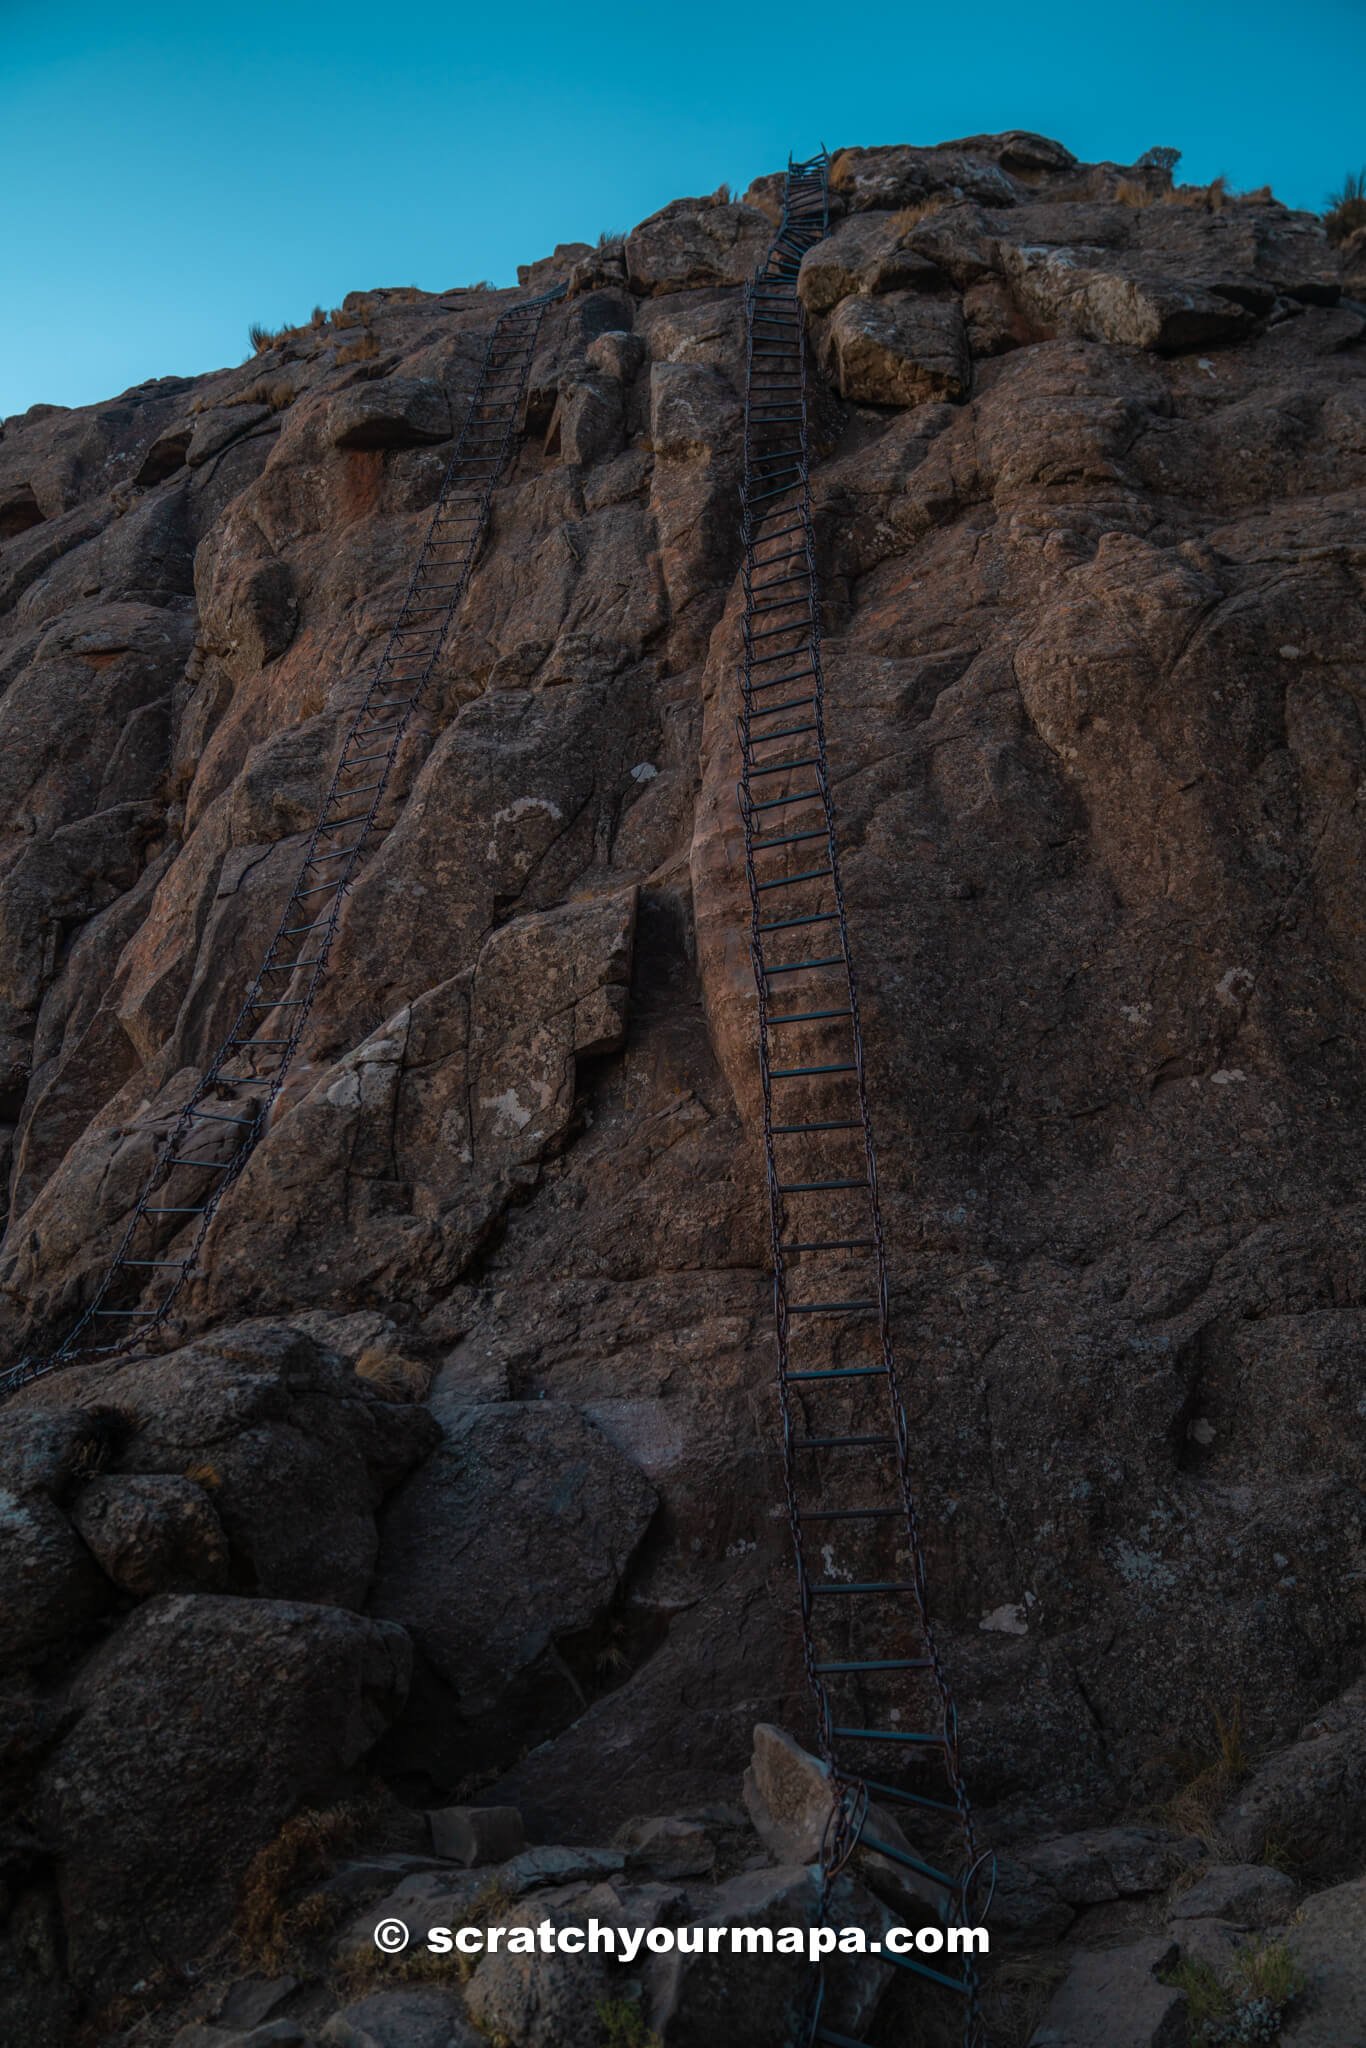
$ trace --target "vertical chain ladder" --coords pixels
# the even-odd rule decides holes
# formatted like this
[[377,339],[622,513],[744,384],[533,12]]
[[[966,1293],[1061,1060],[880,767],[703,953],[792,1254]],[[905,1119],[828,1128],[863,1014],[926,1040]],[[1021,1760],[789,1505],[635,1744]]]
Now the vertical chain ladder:
[[296,1053],[329,960],[344,903],[363,857],[374,849],[384,828],[377,821],[405,734],[435,668],[486,533],[492,496],[519,435],[527,380],[546,306],[565,294],[561,286],[505,310],[490,331],[474,389],[398,614],[346,732],[325,798],[302,850],[293,886],[264,958],[250,982],[232,1026],[161,1145],[114,1258],[91,1299],[59,1346],[47,1356],[24,1359],[0,1377],[0,1395],[10,1393],[78,1358],[122,1353],[158,1330],[194,1269],[216,1210],[258,1144]]
[[[979,1856],[960,1764],[956,1712],[928,1612],[925,1565],[890,1323],[888,1271],[860,1016],[827,759],[818,585],[810,498],[806,338],[796,282],[803,254],[827,232],[827,155],[788,167],[781,226],[747,293],[742,682],[740,803],[751,914],[784,1478],[797,1571],[805,1667],[816,1710],[818,1746],[831,1777],[832,1809],[821,1854],[821,1918],[828,1918],[834,1882],[858,1845],[888,1858],[930,1889],[946,1922],[971,1925],[989,1859]],[[963,1998],[966,2048],[982,2044],[978,1975],[970,1957],[935,1967],[918,1956],[883,1959]],[[933,1845],[924,1857],[879,1837],[869,1805],[907,1808]],[[807,2039],[841,2048],[863,2048],[827,2021],[823,1965],[814,1989]]]

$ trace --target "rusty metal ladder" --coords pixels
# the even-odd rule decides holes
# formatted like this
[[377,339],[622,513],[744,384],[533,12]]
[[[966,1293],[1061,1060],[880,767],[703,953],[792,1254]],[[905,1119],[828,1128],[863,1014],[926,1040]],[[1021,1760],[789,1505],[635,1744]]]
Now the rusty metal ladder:
[[518,439],[527,381],[546,307],[565,294],[562,286],[507,308],[490,330],[473,392],[400,607],[342,744],[327,792],[304,846],[283,914],[228,1033],[162,1142],[111,1265],[60,1345],[47,1356],[25,1358],[0,1377],[2,1397],[79,1358],[123,1353],[158,1330],[194,1270],[216,1209],[251,1157],[290,1069],[329,961],[343,906],[362,860],[380,841],[379,813],[406,733],[434,670],[487,531],[492,495]]
[[[806,332],[796,285],[803,255],[828,231],[827,157],[825,153],[787,169],[781,225],[747,292],[743,562],[744,617],[739,796],[751,914],[784,1480],[797,1570],[804,1658],[833,1805],[822,1853],[821,1917],[828,1917],[834,1882],[857,1846],[878,1852],[937,1890],[945,1920],[971,1925],[987,1883],[960,1763],[956,1712],[929,1615],[924,1554],[891,1327],[888,1268],[861,1022],[827,753],[818,584],[811,505]],[[939,1968],[914,1956],[884,1959],[962,1997],[967,2048],[981,2044],[980,1988],[974,1964]],[[867,1816],[872,1802],[904,1808],[945,1844],[934,1861],[878,1837]],[[808,2039],[838,2048],[863,2048],[827,2023],[823,1968],[813,1994]]]

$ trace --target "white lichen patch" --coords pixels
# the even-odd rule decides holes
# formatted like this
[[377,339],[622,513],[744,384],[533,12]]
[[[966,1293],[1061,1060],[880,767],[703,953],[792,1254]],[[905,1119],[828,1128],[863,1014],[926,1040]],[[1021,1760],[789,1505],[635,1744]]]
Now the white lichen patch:
[[531,1120],[533,1112],[523,1106],[515,1090],[510,1087],[500,1095],[481,1098],[481,1106],[493,1111],[495,1130],[501,1135],[507,1135],[524,1130]]
[[1121,1540],[1114,1547],[1114,1562],[1119,1575],[1129,1584],[1156,1590],[1168,1589],[1176,1584],[1176,1574],[1161,1558],[1152,1553],[1140,1550],[1130,1543]]
[[1217,1069],[1210,1077],[1213,1084],[1225,1086],[1247,1081],[1247,1075],[1243,1070],[1236,1068]]
[[648,762],[639,762],[630,771],[633,781],[643,784],[657,777],[659,771],[654,765]]
[[1215,991],[1216,1000],[1226,1007],[1239,1009],[1255,988],[1255,979],[1250,970],[1239,965],[1229,968],[1216,984]]
[[978,1626],[980,1631],[1022,1636],[1028,1634],[1028,1620],[1025,1606],[1020,1603],[1006,1603],[984,1615],[979,1621]]
[[491,820],[492,830],[487,850],[489,859],[496,859],[500,856],[497,836],[499,827],[506,824],[514,825],[529,814],[538,812],[544,814],[556,823],[563,822],[563,813],[557,804],[547,798],[526,796],[516,799],[496,812]]
[[356,1070],[343,1071],[325,1090],[325,1099],[332,1106],[346,1110],[358,1108],[361,1100],[360,1078]]

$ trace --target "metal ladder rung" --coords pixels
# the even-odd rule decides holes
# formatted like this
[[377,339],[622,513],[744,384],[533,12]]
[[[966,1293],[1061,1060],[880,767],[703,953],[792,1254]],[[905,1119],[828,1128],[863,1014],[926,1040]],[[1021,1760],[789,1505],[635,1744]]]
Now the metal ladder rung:
[[[770,1070],[770,1079],[779,1080],[825,1074],[852,1072],[857,1070],[855,1062],[817,1065],[785,1070]],[[856,1182],[834,1182],[826,1184],[830,1186],[843,1185],[867,1186],[866,1180]]]
[[813,828],[799,833],[776,836],[762,837],[751,841],[752,851],[759,852],[779,846],[810,841],[816,839],[828,839],[828,832],[823,828]]
[[[867,1188],[866,1175],[852,1178],[842,1177],[815,1181],[777,1184],[777,1191],[783,1194],[820,1191],[843,1190],[854,1188]],[[828,1067],[790,1071],[803,1073],[829,1071]]]
[[[370,812],[351,814],[330,823],[319,823],[318,830],[319,834],[335,832],[350,824],[370,817]],[[352,792],[344,792],[349,796]]]
[[813,914],[783,920],[766,922],[759,925],[757,930],[764,932],[787,929],[822,922],[837,921],[840,915],[838,911]]
[[806,871],[791,876],[774,878],[757,883],[756,887],[759,892],[781,889],[816,879],[828,878],[834,871],[828,867],[820,870]]
[[787,1372],[786,1377],[789,1382],[808,1382],[883,1376],[886,1372],[886,1366],[814,1369]]
[[766,499],[787,494],[801,487],[802,472],[798,469],[794,474],[794,480],[758,494],[754,502],[760,502]]
[[868,1791],[898,1802],[957,1816],[958,1810],[954,1804],[925,1795],[865,1778],[864,1782]]
[[367,835],[363,834],[349,845],[328,853],[311,855],[304,865],[306,870],[325,863],[345,858],[354,853],[362,846]]
[[815,676],[817,671],[811,667],[805,669],[753,683],[749,686],[751,693],[783,686]]
[[953,1977],[909,1956],[886,1952],[886,1960],[896,1967],[966,1996],[972,1987],[968,1980]]
[[817,731],[819,729],[815,720],[802,724],[760,733],[751,733],[747,750],[758,744]]
[[[916,1592],[915,1582],[883,1581],[851,1582],[828,1581],[812,1583],[810,1590],[813,1595],[874,1595]],[[835,1733],[848,1732],[836,1729]]]
[[[852,1119],[832,1120],[775,1125],[771,1127],[774,1135],[782,1135],[861,1128],[861,1120],[857,1118]],[[788,1247],[795,1250],[799,1247]]]
[[806,1013],[787,1013],[780,1016],[767,1018],[766,1023],[770,1027],[786,1024],[852,1017],[852,1009],[846,1008],[819,1010]]
[[836,1726],[832,1731],[835,1736],[848,1740],[888,1742],[914,1745],[922,1747],[942,1747],[945,1739],[942,1733],[930,1733],[918,1731],[891,1731],[852,1727]]
[[793,1441],[793,1450],[895,1450],[895,1436],[794,1436]]
[[[815,1669],[823,1675],[836,1675],[878,1670],[933,1669],[933,1660],[927,1657],[837,1661],[817,1663]],[[820,1516],[807,1514],[802,1519],[820,1519]],[[888,1510],[888,1513],[899,1514],[900,1510]]]
[[256,1120],[252,1118],[236,1117],[223,1112],[205,1110],[196,1107],[188,1109],[186,1113],[193,1117],[249,1127],[253,1126]]
[[[791,525],[776,532],[762,534],[752,541],[751,546],[756,547],[770,544],[776,540],[788,537],[792,533],[805,532],[807,523],[804,515],[796,520]],[[755,567],[770,567],[770,563],[756,562]],[[780,516],[776,514],[762,515],[766,518]],[[789,553],[803,552],[798,549]]]
[[781,1249],[785,1252],[800,1252],[820,1250],[849,1249],[871,1249],[875,1247],[876,1240],[870,1237],[857,1239],[798,1241],[782,1244]]
[[821,799],[819,788],[797,788],[790,797],[764,797],[764,801],[750,805],[751,811],[775,811],[783,803],[811,803],[811,799]]
[[[809,620],[793,620],[793,621],[754,633],[747,630],[746,636],[752,644],[772,637],[781,637],[806,630]],[[769,607],[764,609],[791,608],[796,605],[808,603],[807,598],[795,598],[780,606]]]
[[[841,966],[845,965],[844,956],[840,955],[814,957],[799,961],[787,963],[782,963],[764,968],[765,978],[771,978],[778,975],[813,970],[833,966]],[[755,808],[765,808],[769,806],[761,806]]]
[[788,1303],[788,1314],[796,1314],[854,1313],[880,1309],[880,1302],[875,1299],[856,1299],[854,1300],[801,1304]]
[[764,590],[782,586],[792,582],[810,583],[810,570],[806,569],[792,572],[786,576],[752,586],[753,594],[759,594]]
[[[786,712],[810,706],[814,707],[817,699],[810,694],[804,697],[765,707],[753,707],[750,712],[751,718],[781,715]],[[770,738],[772,734],[764,732],[752,735],[756,741]],[[816,726],[810,725],[799,730],[815,730]]]

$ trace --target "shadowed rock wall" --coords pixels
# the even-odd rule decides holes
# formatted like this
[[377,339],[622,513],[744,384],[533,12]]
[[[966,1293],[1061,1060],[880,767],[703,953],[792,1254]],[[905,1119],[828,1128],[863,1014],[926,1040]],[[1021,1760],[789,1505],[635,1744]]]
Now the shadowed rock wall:
[[[930,1569],[979,1795],[1005,1828],[1088,1821],[1164,1788],[1172,1756],[1237,1700],[1260,1741],[1283,1741],[1356,1674],[1363,1630],[1359,1368],[1366,1229],[1361,1190],[1366,312],[1316,221],[1266,199],[1173,193],[1162,173],[1077,164],[1059,145],[1020,135],[838,154],[829,238],[806,258],[831,738]],[[0,1417],[7,1540],[23,1592],[10,1643],[17,1749],[14,1880],[58,1930],[101,1881],[86,1791],[124,1686],[167,1721],[224,1656],[321,1686],[339,1725],[299,1766],[260,1778],[251,1714],[231,1722],[254,1801],[222,1855],[240,1860],[315,1783],[372,1761],[419,1800],[494,1781],[551,1840],[731,1792],[756,1719],[806,1726],[774,1445],[735,742],[744,279],[772,231],[775,179],[743,200],[682,200],[606,247],[571,246],[524,274],[571,283],[546,320],[525,438],[397,783],[392,828],[349,900],[336,965],[267,1138],[219,1213],[169,1359],[60,1375]],[[406,578],[499,294],[373,293],[237,371],[150,383],[93,409],[33,408],[0,434],[0,1099],[8,1173],[0,1320],[6,1362],[60,1335],[117,1242],[154,1145],[228,1021],[285,894],[356,688]],[[72,1951],[80,1985],[112,1984],[148,1937],[131,1919]],[[164,1843],[203,1823],[171,1764],[138,1827]],[[173,1887],[160,1940],[198,1939],[205,1910]]]

